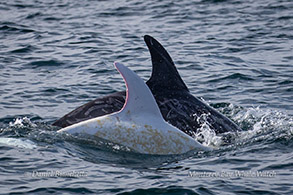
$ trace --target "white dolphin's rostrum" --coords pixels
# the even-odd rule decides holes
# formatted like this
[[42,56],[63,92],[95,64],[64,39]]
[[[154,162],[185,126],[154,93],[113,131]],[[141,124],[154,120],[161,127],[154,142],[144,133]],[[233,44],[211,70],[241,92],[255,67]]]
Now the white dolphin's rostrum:
[[86,134],[93,135],[98,137],[130,148],[137,152],[147,154],[158,154],[162,155],[169,154],[181,154],[193,150],[208,151],[210,148],[201,144],[188,135],[165,121],[155,100],[153,95],[148,87],[141,78],[128,68],[119,63],[114,63],[117,69],[123,77],[127,87],[126,97],[126,101],[123,107],[120,111],[111,114],[98,117],[84,121],[78,123],[59,130],[58,132],[67,132],[71,134]]

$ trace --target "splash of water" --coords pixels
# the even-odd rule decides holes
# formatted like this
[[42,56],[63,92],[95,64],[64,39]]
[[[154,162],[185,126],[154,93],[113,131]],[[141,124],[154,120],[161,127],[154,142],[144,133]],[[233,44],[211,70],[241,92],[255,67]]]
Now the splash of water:
[[254,108],[250,108],[240,112],[234,116],[234,120],[238,121],[243,127],[251,127],[247,130],[239,133],[238,141],[245,142],[258,142],[262,140],[269,140],[273,141],[280,138],[292,139],[293,125],[293,118],[284,113],[276,110],[266,109],[262,109],[259,107]]
[[197,117],[197,121],[199,125],[200,123],[200,128],[197,129],[196,134],[194,131],[193,134],[194,139],[195,139],[201,143],[206,146],[214,147],[218,147],[222,144],[222,140],[220,136],[217,136],[214,130],[209,127],[211,126],[209,123],[207,119],[209,115],[210,114],[202,114],[201,116]]
[[[204,145],[215,148],[219,148],[225,145],[237,143],[237,145],[242,143],[243,144],[265,141],[273,141],[277,139],[281,139],[292,140],[293,134],[293,118],[277,110],[261,109],[260,107],[244,109],[239,110],[239,107],[230,104],[217,110],[221,111],[225,110],[229,110],[229,113],[237,113],[230,116],[230,118],[238,124],[244,131],[236,134],[230,133],[217,135],[214,130],[210,128],[210,125],[207,119],[208,115],[204,114],[197,119],[201,126],[193,136],[193,137]],[[124,150],[122,146],[105,142],[104,140],[100,140],[78,137],[70,135],[58,134],[51,125],[39,123],[34,123],[27,117],[22,118],[16,118],[15,121],[9,123],[9,127],[1,129],[1,136],[10,137],[16,137],[27,138],[34,141],[53,144],[58,142],[62,142],[66,141],[76,143],[86,143],[96,147],[100,147],[106,145],[107,150],[120,151]],[[130,151],[127,148],[125,151]]]
[[203,114],[197,118],[197,122],[201,125],[193,135],[193,137],[198,141],[204,145],[216,148],[226,145],[230,144],[242,145],[246,143],[252,143],[262,141],[275,140],[281,138],[288,140],[292,139],[293,129],[293,118],[288,115],[277,110],[267,109],[263,109],[259,107],[254,108],[254,107],[246,109],[236,106],[232,104],[228,104],[224,107],[218,108],[219,111],[227,115],[241,127],[244,131],[235,133],[231,132],[217,135],[214,130],[210,128],[210,124],[207,120],[207,114]]
[[10,122],[9,125],[11,127],[16,127],[20,128],[27,127],[37,127],[37,125],[35,123],[31,122],[31,120],[29,118],[25,117],[21,118],[16,118],[14,122]]

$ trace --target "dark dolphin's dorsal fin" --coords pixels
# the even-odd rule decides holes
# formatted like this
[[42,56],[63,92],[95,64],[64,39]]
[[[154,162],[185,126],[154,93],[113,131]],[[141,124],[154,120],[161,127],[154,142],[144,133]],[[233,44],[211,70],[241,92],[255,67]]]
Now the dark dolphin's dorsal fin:
[[151,55],[152,65],[152,73],[151,78],[147,81],[147,85],[149,86],[152,91],[162,90],[163,89],[176,90],[180,90],[189,91],[179,74],[172,59],[168,53],[165,49],[157,40],[152,37],[148,35],[144,35],[144,39],[149,49]]

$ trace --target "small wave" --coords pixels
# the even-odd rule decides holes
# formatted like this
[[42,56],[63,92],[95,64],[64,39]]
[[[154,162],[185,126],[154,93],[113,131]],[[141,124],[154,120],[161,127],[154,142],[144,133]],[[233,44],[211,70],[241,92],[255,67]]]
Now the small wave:
[[[144,188],[132,190],[125,192],[127,194],[197,194],[196,192],[190,189],[185,188],[180,186],[172,186],[171,184],[171,186],[159,188],[150,188],[142,189]],[[204,187],[198,187],[198,191],[203,194],[207,193],[208,194],[213,194],[210,190]]]
[[26,19],[31,19],[42,16],[42,13],[41,12],[37,12],[35,13],[31,13],[26,16]]
[[26,33],[35,32],[34,30],[24,27],[15,27],[8,25],[4,25],[0,27],[0,31],[9,32],[15,32]]
[[44,20],[47,21],[59,21],[63,19],[61,18],[59,18],[51,16],[49,17],[45,17]]
[[254,80],[254,79],[247,75],[246,75],[239,73],[233,73],[233,74],[220,78],[210,80],[207,82],[211,82],[211,83],[227,80],[239,80],[250,81]]
[[24,53],[28,53],[34,51],[36,48],[30,45],[28,45],[17,49],[15,49],[11,51],[10,52],[10,53],[17,54]]
[[35,67],[33,68],[44,67],[55,67],[62,66],[64,63],[57,60],[53,60],[54,59],[50,60],[43,60],[31,62],[29,65]]
[[102,190],[92,190],[88,188],[82,187],[65,187],[67,188],[61,187],[36,187],[34,188],[26,189],[21,189],[21,191],[18,191],[18,189],[15,189],[14,192],[16,192],[18,194],[53,194],[51,193],[58,194],[76,194],[97,194],[101,193]]
[[33,142],[29,140],[25,139],[10,138],[0,137],[0,144],[8,145],[9,146],[13,146],[21,148],[33,149],[37,148],[37,145]]

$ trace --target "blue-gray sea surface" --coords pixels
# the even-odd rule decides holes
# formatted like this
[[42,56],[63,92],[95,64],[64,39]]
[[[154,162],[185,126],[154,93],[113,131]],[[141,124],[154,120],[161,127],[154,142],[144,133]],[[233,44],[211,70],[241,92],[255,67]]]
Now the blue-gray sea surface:
[[[35,194],[57,193],[72,194],[86,193],[103,194],[245,194],[293,194],[293,18],[293,2],[289,0],[213,0],[149,1],[135,0],[131,1],[57,0],[11,0],[0,1],[0,193]],[[77,107],[89,101],[107,94],[125,89],[125,84],[113,65],[114,61],[122,62],[133,70],[146,81],[150,77],[151,67],[150,55],[143,40],[144,34],[149,34],[161,42],[171,55],[183,79],[193,95],[199,97],[237,123],[245,131],[234,137],[230,145],[220,145],[221,138],[210,133],[208,143],[217,147],[211,152],[192,152],[184,155],[166,156],[139,155],[128,151],[120,146],[89,138],[82,138],[56,133],[57,128],[50,125],[57,119]]]

